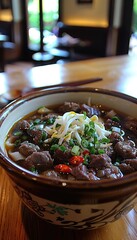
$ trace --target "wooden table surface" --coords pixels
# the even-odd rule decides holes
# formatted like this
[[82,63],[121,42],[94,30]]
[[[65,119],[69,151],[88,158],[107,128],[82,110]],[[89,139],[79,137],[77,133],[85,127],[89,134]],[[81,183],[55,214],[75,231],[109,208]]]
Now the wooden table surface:
[[[93,231],[76,231],[61,229],[50,225],[40,219],[32,213],[23,205],[12,187],[4,170],[0,166],[0,240],[34,240],[32,239],[41,240],[92,240],[137,240],[137,206],[126,215],[119,220],[104,227]],[[20,72],[0,73],[0,94],[1,94],[9,90],[17,89],[21,89],[27,86],[36,87],[58,83],[86,79],[93,77],[103,77],[103,81],[85,85],[87,86],[104,88],[122,92],[132,96],[137,97],[137,57],[120,56],[118,57],[113,57],[88,60],[64,64],[65,65],[59,64],[49,65],[40,67],[36,67],[29,70]]]

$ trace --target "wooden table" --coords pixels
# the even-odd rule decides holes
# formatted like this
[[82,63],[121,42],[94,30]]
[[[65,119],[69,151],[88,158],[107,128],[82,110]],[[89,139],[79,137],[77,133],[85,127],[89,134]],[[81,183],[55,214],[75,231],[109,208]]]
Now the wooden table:
[[[34,240],[32,239],[41,240],[92,240],[137,240],[137,206],[124,217],[117,221],[97,230],[91,231],[82,231],[78,232],[69,230],[61,229],[47,224],[31,213],[23,206],[14,190],[12,188],[8,178],[4,170],[0,167],[0,240]],[[3,93],[8,90],[17,88],[20,89],[27,86],[31,86],[35,87],[70,81],[79,80],[95,77],[103,77],[104,81],[88,84],[87,86],[111,89],[118,91],[137,97],[137,57],[121,56],[117,57],[97,59],[75,62],[62,65],[56,64],[33,68],[28,71],[19,73],[17,72],[10,74],[0,74],[0,93]]]

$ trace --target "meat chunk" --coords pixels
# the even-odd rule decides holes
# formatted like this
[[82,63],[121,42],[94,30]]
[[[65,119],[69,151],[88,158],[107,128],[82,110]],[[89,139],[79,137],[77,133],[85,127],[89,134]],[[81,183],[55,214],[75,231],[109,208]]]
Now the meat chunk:
[[34,152],[36,152],[40,150],[39,146],[34,144],[27,141],[23,141],[25,142],[22,142],[20,148],[19,146],[19,151],[22,155],[27,157],[28,156],[32,154]]
[[68,160],[72,157],[71,150],[67,150],[63,152],[62,150],[58,149],[54,152],[53,157],[56,164],[60,163],[64,163],[68,162]]
[[42,152],[34,152],[29,156],[28,156],[24,162],[25,167],[29,170],[35,169],[36,170],[39,172],[44,171],[52,167],[53,165],[53,158],[52,160],[50,153],[48,151],[44,151]]
[[114,166],[111,161],[111,158],[106,154],[102,154],[98,155],[92,155],[90,164],[90,168],[94,169],[96,172],[96,177],[99,179],[111,179],[115,178],[113,179],[121,178],[123,175],[117,166]]
[[51,152],[51,154],[53,157],[55,164],[63,163],[67,163],[72,156],[71,149],[72,151],[72,147],[68,144],[70,143],[64,142],[62,146],[63,148],[63,149],[58,147],[53,153],[53,155]]
[[117,179],[123,177],[123,175],[119,168],[118,167],[113,165],[112,163],[108,168],[105,168],[101,170],[97,170],[97,174],[96,172],[97,177],[99,177],[101,179]]
[[127,163],[125,164],[129,165],[133,168],[134,168],[135,171],[137,171],[137,158],[133,159],[127,159],[122,162]]
[[115,144],[120,141],[123,141],[123,139],[120,134],[121,133],[113,132],[109,135],[109,137],[110,141],[114,144]]
[[50,113],[46,115],[41,119],[44,120],[45,120],[47,124],[53,124],[53,123],[58,116],[58,114],[56,113]]
[[102,154],[98,155],[91,155],[91,160],[89,166],[91,168],[96,169],[100,169],[108,167],[110,167],[111,163],[111,158],[106,154]]
[[32,137],[35,144],[40,144],[43,139],[43,137],[46,138],[47,134],[44,130],[37,129],[35,128],[31,128],[33,129],[28,129],[27,131],[28,135]]
[[115,153],[113,145],[110,146],[105,149],[105,153],[111,158],[112,162],[115,161],[116,154]]
[[30,128],[30,124],[27,120],[24,120],[20,121],[18,126],[20,130],[26,130]]
[[114,149],[118,155],[122,157],[123,159],[134,158],[135,158],[137,154],[137,150],[133,141],[129,140],[127,141],[121,141],[117,143],[116,144],[114,148]]
[[85,165],[81,164],[77,166],[73,168],[72,167],[72,171],[71,174],[78,180],[89,180],[90,179],[87,171],[87,167]]
[[100,110],[96,107],[91,107],[85,104],[82,104],[81,107],[81,112],[86,112],[88,117],[92,117],[94,115],[100,116]]
[[72,102],[65,102],[64,104],[59,107],[58,111],[63,114],[63,113],[71,111],[78,112],[76,113],[80,112],[80,105],[78,103]]
[[132,132],[137,135],[137,119],[131,118],[132,117],[127,117],[124,124],[124,127]]
[[128,164],[127,164],[123,162],[124,163],[119,164],[118,166],[121,171],[123,174],[124,175],[130,174],[131,173],[135,171],[133,167]]
[[110,118],[106,120],[104,124],[105,128],[108,130],[109,130],[113,127],[120,127],[120,123],[112,120],[112,118],[111,120]]
[[49,170],[45,171],[41,174],[46,177],[50,178],[54,179],[52,178],[57,179],[62,179],[62,178],[61,174],[60,174],[54,170]]

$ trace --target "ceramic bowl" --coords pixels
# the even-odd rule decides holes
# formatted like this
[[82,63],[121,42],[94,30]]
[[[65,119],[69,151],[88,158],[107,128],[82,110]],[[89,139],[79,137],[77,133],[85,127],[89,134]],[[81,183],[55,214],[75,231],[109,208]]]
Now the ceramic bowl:
[[93,229],[101,227],[118,219],[123,215],[128,213],[133,208],[137,201],[137,172],[126,176],[120,179],[112,180],[104,180],[96,182],[80,181],[74,182],[52,179],[46,179],[42,176],[38,176],[26,170],[12,162],[7,155],[4,144],[7,133],[13,124],[21,118],[39,107],[43,105],[49,105],[60,104],[66,101],[71,101],[88,103],[89,98],[92,103],[105,105],[106,106],[130,115],[137,118],[137,99],[119,93],[101,89],[81,88],[72,89],[62,89],[47,91],[48,90],[36,92],[21,98],[13,102],[1,111],[0,118],[0,164],[6,171],[10,178],[11,182],[19,196],[25,205],[40,217],[48,222],[62,227],[79,230],[82,229]]

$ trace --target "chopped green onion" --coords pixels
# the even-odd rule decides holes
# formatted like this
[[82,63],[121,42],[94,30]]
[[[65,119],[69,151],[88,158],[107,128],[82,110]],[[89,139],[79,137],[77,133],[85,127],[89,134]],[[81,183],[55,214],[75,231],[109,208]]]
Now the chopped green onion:
[[52,118],[47,119],[46,123],[47,125],[51,125],[54,124],[55,120],[55,117],[50,117]]
[[69,141],[69,145],[73,147],[75,144],[73,140],[74,139],[70,139]]
[[84,158],[84,160],[83,164],[87,166],[89,163],[90,159],[89,155],[85,155]]
[[74,139],[70,139],[69,141],[69,145],[72,147],[77,144],[77,141]]
[[59,149],[63,152],[67,151],[66,150],[66,147],[62,145],[62,146],[59,147]]
[[89,121],[91,122],[89,124],[85,124],[85,126],[84,133],[86,137],[90,137],[94,135],[95,133],[95,125],[93,121]]
[[104,138],[100,140],[100,143],[110,143],[110,139],[108,138]]
[[20,136],[24,133],[21,131],[17,131],[12,134],[15,136]]
[[28,136],[26,135],[24,135],[20,138],[24,141],[28,139]]
[[98,149],[98,154],[102,154],[106,152],[102,149]]
[[50,150],[54,152],[55,151],[58,149],[62,151],[63,152],[67,151],[66,150],[66,147],[62,145],[60,146],[57,144],[53,144],[50,148]]
[[39,119],[35,119],[33,122],[34,125],[36,125],[40,123],[42,121]]
[[30,171],[36,174],[38,174],[38,171],[37,170],[33,165],[30,169]]
[[89,143],[88,140],[84,139],[82,139],[81,143],[84,148],[88,148]]
[[17,148],[21,143],[21,139],[19,139],[15,141],[14,144]]
[[95,154],[96,153],[96,149],[94,147],[90,147],[89,150],[91,154]]
[[112,120],[116,122],[120,122],[120,121],[119,117],[115,116],[111,118],[113,119]]
[[46,140],[47,136],[47,133],[44,131],[42,131],[42,139],[43,141]]
[[79,155],[79,153],[80,147],[76,145],[74,145],[71,151],[72,154],[75,155]]
[[58,149],[59,147],[59,145],[57,144],[53,144],[50,148],[51,151],[54,151]]
[[87,115],[87,114],[84,110],[83,115],[84,115],[84,119],[86,119]]

